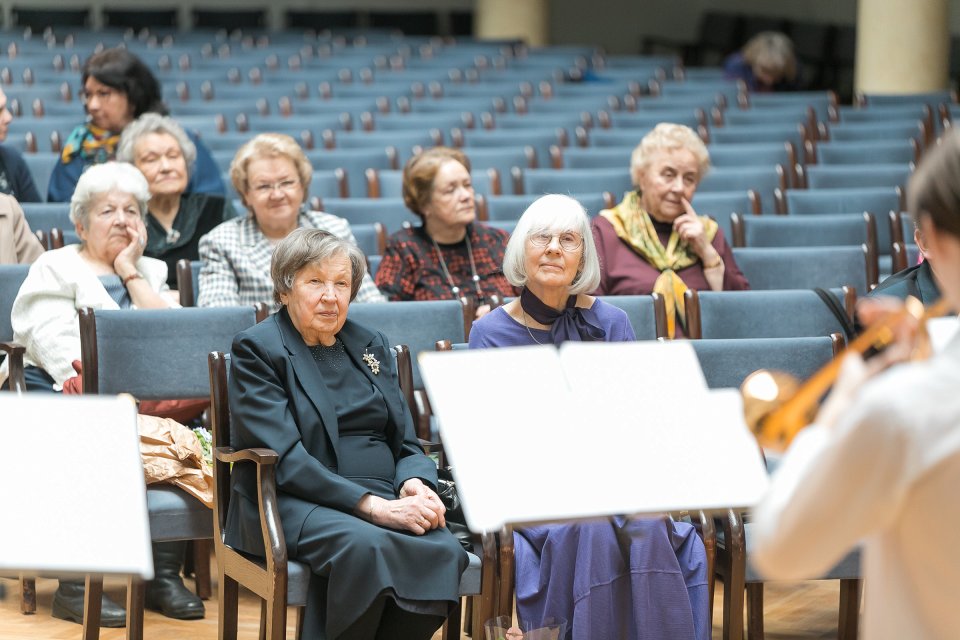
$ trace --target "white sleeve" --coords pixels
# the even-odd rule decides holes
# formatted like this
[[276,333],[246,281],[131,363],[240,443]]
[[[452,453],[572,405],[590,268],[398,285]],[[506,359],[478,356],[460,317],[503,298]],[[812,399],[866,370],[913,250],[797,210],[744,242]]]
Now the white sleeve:
[[754,511],[751,530],[751,561],[760,573],[772,579],[802,579],[816,577],[826,572],[863,538],[885,526],[896,514],[908,487],[908,471],[913,451],[911,433],[904,421],[910,420],[891,401],[892,380],[885,376],[869,382],[855,398],[851,406],[833,427],[812,425],[798,435],[774,475],[767,495]]

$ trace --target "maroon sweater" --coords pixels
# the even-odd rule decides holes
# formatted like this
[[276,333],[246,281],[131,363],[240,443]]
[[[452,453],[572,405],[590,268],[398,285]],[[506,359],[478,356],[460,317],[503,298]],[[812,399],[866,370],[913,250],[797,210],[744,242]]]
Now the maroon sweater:
[[[649,295],[660,272],[642,257],[629,245],[618,237],[612,224],[605,218],[599,216],[593,219],[591,225],[600,261],[602,279],[595,295]],[[749,283],[736,264],[731,249],[725,240],[722,231],[718,230],[711,244],[722,257],[724,267],[723,290],[749,290]],[[688,288],[696,290],[711,290],[703,272],[702,263],[698,262],[677,272]],[[655,221],[654,225],[663,244],[668,241],[671,228],[670,224],[660,224]]]

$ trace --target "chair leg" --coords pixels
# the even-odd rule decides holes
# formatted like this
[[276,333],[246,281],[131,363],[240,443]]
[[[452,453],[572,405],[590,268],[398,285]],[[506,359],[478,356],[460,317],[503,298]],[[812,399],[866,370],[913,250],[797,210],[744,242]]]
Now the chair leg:
[[462,607],[462,599],[458,599],[442,626],[442,640],[458,640],[460,635],[460,631]]
[[301,606],[296,608],[297,609],[295,627],[295,640],[301,640],[305,614],[305,607]]
[[127,640],[143,640],[144,634],[145,583],[141,579],[134,577],[130,577],[127,582],[127,600],[126,604],[127,612],[127,631],[126,636]]
[[858,636],[858,624],[862,585],[862,579],[841,579],[840,594],[838,640],[856,640]]
[[101,606],[103,590],[103,579],[102,575],[96,574],[88,574],[85,579],[84,606],[84,614],[82,634],[83,640],[98,640],[101,614]]
[[259,631],[259,640],[266,640],[267,636],[267,621],[268,613],[266,600],[261,599],[260,606],[261,604]]
[[286,628],[286,614],[287,610],[285,598],[281,601],[271,595],[269,598],[261,601],[261,613],[260,636],[261,640],[285,640]]
[[746,585],[747,608],[748,640],[763,640],[764,635],[763,622],[763,583],[750,583]]
[[475,597],[468,597],[464,600],[463,617],[463,633],[469,636],[473,636],[473,618],[475,606],[474,605]]
[[[743,640],[743,629],[744,589],[742,579],[739,581],[740,587],[735,586],[738,581],[731,576],[724,582],[723,597],[723,609],[722,636],[723,640]],[[736,572],[735,568],[731,567],[731,573]]]
[[32,614],[36,612],[36,582],[34,578],[28,578],[21,575],[19,579],[21,596],[20,607],[21,614]]
[[218,640],[236,640],[238,623],[238,582],[221,571],[218,575],[219,581],[219,590],[218,602],[219,610],[218,623],[219,627]]
[[211,552],[212,546],[212,540],[208,539],[192,540],[193,556],[193,570],[195,578],[195,589],[197,596],[204,600],[210,599],[212,592],[210,565]]

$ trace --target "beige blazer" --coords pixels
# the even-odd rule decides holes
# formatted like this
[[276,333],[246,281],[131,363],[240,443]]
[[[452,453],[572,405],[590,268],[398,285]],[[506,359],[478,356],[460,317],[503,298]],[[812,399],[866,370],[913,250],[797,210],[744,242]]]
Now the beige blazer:
[[0,264],[32,263],[43,253],[44,249],[29,227],[25,219],[23,211],[16,199],[8,195],[0,194]]

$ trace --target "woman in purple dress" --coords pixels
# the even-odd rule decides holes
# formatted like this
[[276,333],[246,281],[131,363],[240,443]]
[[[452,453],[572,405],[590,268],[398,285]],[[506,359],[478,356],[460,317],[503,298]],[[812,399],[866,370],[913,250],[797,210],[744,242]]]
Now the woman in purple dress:
[[[615,517],[606,521],[531,527],[514,532],[518,619],[535,625],[552,617],[568,620],[568,639],[706,639],[710,637],[705,547],[692,526],[662,518],[640,520]],[[503,271],[512,285],[521,289],[520,297],[475,321],[470,334],[470,348],[497,347],[583,341],[630,341],[636,338],[625,312],[589,294],[601,280],[598,258],[586,213],[577,201],[561,194],[539,197],[523,214],[507,246]]]

